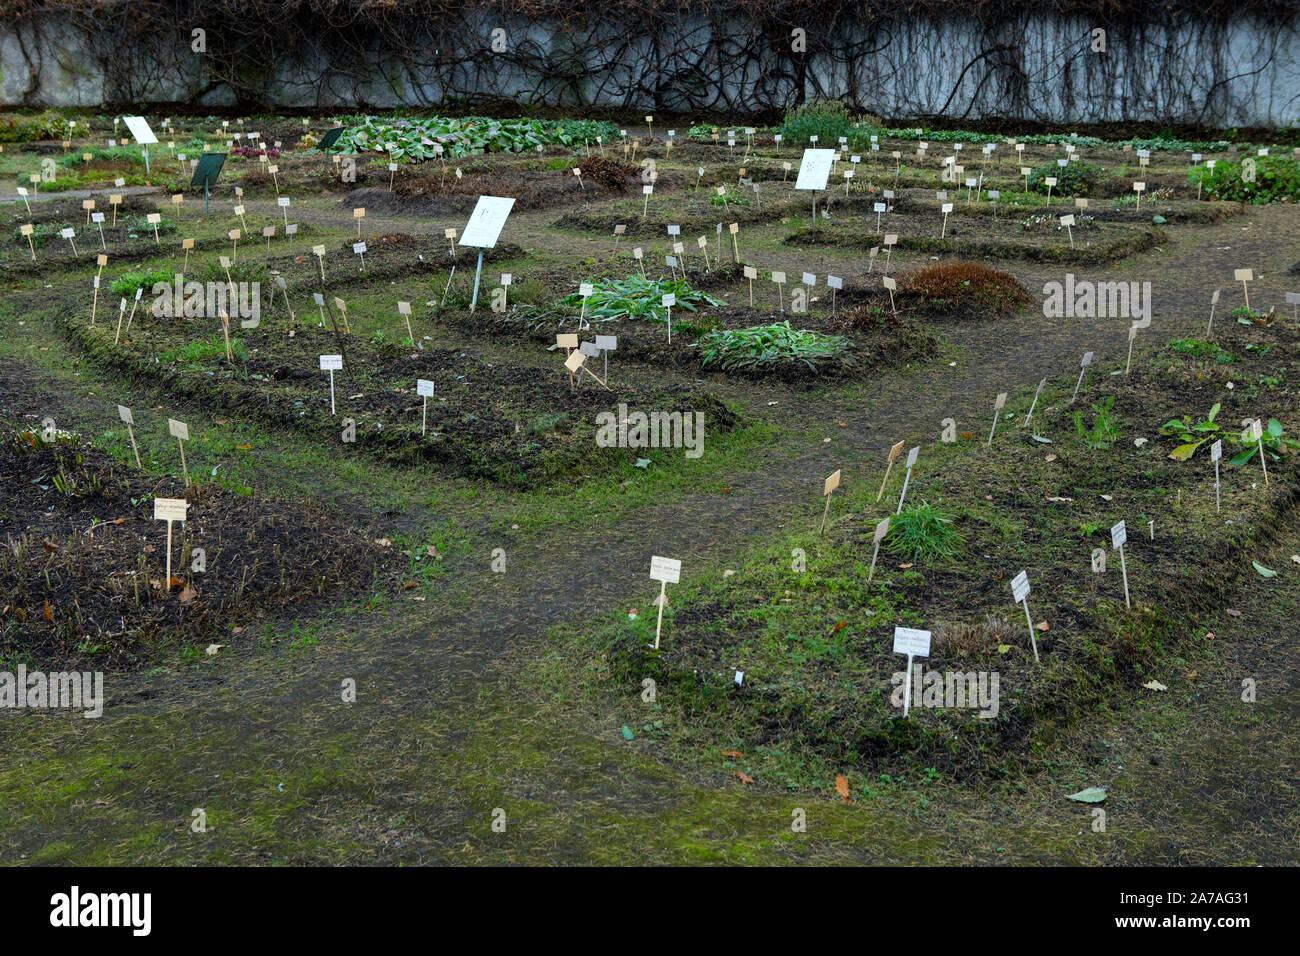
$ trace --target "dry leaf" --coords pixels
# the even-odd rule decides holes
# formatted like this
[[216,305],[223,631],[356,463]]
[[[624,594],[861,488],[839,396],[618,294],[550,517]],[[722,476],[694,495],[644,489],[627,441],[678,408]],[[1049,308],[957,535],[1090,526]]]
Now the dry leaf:
[[416,587],[416,582],[412,580],[407,582],[403,585],[403,589],[409,590]]
[[900,569],[909,569],[914,567],[914,563],[910,563],[899,564],[898,567]]
[[118,518],[111,522],[115,525],[119,525],[122,524],[127,520],[124,518]]
[[1167,690],[1167,687],[1158,681],[1152,680],[1141,685],[1145,688],[1157,691],[1163,691]]
[[1227,609],[1226,613],[1230,616],[1238,618],[1242,617],[1242,612],[1234,609]]
[[47,622],[53,622],[53,616],[51,607],[47,598],[44,602],[43,618]]
[[721,750],[721,755],[725,757],[736,758],[743,756],[742,752],[735,750]]
[[841,797],[844,802],[849,802],[849,786],[846,775],[838,774],[835,779],[835,787],[836,791]]
[[374,543],[380,547],[389,547],[392,545],[392,541],[388,537],[378,539],[374,539]]
[[845,621],[841,620],[834,625],[833,630],[834,634],[838,632],[847,626]]
[[1057,455],[1053,453],[1047,455],[1045,459],[1046,461],[1051,462],[1057,460]]
[[964,438],[970,439],[974,437],[972,433],[966,432],[962,432],[961,435]]
[[1042,632],[1047,632],[1050,628],[1049,623],[1045,620],[1044,620],[1035,625],[1036,629]]
[[224,645],[210,644],[206,649],[206,654],[209,656],[215,656]]
[[1196,677],[1198,672],[1195,670],[1191,670],[1193,671],[1188,672],[1184,675],[1186,679],[1191,679]]
[[1205,640],[1212,640],[1216,637],[1215,633],[1211,631],[1205,634]]
[[743,783],[747,785],[753,783],[753,778],[750,776],[740,771],[733,771],[733,775],[739,779]]
[[186,585],[181,591],[179,597],[179,602],[182,604],[190,603],[198,597],[198,592],[194,589]]

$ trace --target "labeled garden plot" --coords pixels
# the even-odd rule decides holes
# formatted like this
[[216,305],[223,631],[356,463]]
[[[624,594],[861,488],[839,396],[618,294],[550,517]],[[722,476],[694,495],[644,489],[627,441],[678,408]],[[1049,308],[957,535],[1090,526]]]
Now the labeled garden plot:
[[[349,526],[305,505],[234,493],[206,483],[187,486],[180,478],[138,471],[51,424],[5,433],[0,443],[0,532],[5,538],[0,557],[0,586],[4,593],[0,625],[0,656],[43,666],[128,667],[185,649],[197,655],[207,643],[225,644],[231,628],[253,627],[286,606],[330,602],[364,591],[391,569],[387,552]],[[155,499],[187,500],[186,518],[171,531],[172,555],[167,557],[168,523],[155,519]]]
[[[884,463],[863,463],[865,473],[821,540],[811,501],[806,533],[792,535],[748,564],[676,598],[658,653],[646,653],[655,619],[642,608],[611,616],[598,629],[568,630],[548,662],[548,679],[579,685],[610,722],[638,724],[629,701],[647,677],[655,682],[661,704],[644,746],[799,787],[850,769],[862,779],[927,765],[961,777],[1044,760],[1056,736],[1120,689],[1131,693],[1181,651],[1188,624],[1236,589],[1244,557],[1295,499],[1295,451],[1300,448],[1300,403],[1288,371],[1300,356],[1294,333],[1277,323],[1239,325],[1234,316],[1212,340],[1180,340],[1113,376],[1101,371],[1072,404],[1073,379],[1051,380],[1040,394],[1025,394],[985,421],[953,423],[951,444],[925,445],[915,472],[878,482]],[[917,662],[940,680],[916,673],[911,720],[901,720],[904,660],[890,652],[893,627],[923,624],[935,632],[929,656]],[[1022,569],[1028,571],[1030,611],[1021,612],[1011,582]],[[1129,528],[1124,568],[1109,530],[1122,520]],[[1222,485],[1217,502],[1210,442],[1222,441]],[[1268,420],[1261,440],[1240,432],[1243,415]],[[963,699],[954,705],[942,675],[959,672]],[[996,416],[1006,421],[991,445],[985,426]],[[1266,485],[1257,447],[1261,445],[1275,480]],[[992,695],[974,677],[996,671]]]

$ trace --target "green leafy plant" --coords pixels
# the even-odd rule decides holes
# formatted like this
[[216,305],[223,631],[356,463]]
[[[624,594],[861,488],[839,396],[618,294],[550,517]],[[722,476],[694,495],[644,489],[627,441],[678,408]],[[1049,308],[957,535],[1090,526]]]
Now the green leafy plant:
[[[1300,200],[1300,161],[1288,156],[1247,156],[1240,162],[1219,159],[1213,170],[1198,165],[1189,171],[1188,177],[1193,186],[1200,183],[1206,196],[1211,199],[1262,204],[1274,202]],[[1254,181],[1245,181],[1247,158],[1254,164]]]
[[1206,418],[1198,422],[1193,423],[1190,416],[1171,420],[1161,427],[1160,432],[1162,436],[1174,438],[1181,443],[1168,455],[1169,459],[1184,461],[1190,459],[1201,445],[1218,435],[1221,430],[1215,419],[1222,406],[1217,402],[1210,410]]
[[914,561],[929,561],[953,558],[960,553],[962,546],[962,537],[954,525],[955,516],[940,510],[924,501],[904,509],[890,518],[889,529],[884,540],[887,548],[892,552],[910,558]]
[[[676,302],[674,309],[695,312],[702,307],[716,307],[723,303],[707,294],[694,289],[685,280],[675,279],[654,280],[634,274],[625,279],[603,279],[593,283],[593,293],[587,298],[585,313],[586,318],[598,320],[635,319],[663,322],[667,320],[667,308],[662,305],[662,296],[674,294]],[[576,293],[565,297],[564,303],[573,308],[582,308],[582,296]]]
[[1285,436],[1283,427],[1277,419],[1270,418],[1259,441],[1249,437],[1249,431],[1245,432],[1237,439],[1244,448],[1228,462],[1230,466],[1239,467],[1249,462],[1259,450],[1261,444],[1271,459],[1278,462],[1285,456],[1300,450],[1300,441]]
[[157,270],[145,273],[135,272],[127,272],[122,275],[111,284],[111,289],[114,294],[120,297],[133,297],[138,289],[143,289],[147,292],[160,283],[170,284],[174,278],[174,271],[169,270]]
[[786,320],[772,325],[740,329],[711,331],[700,339],[702,364],[706,367],[716,366],[726,371],[758,371],[785,363],[800,363],[816,374],[826,363],[837,362],[847,365],[855,365],[847,338],[804,329],[794,330]]
[[1085,427],[1082,418],[1083,413],[1076,411],[1073,416],[1077,434],[1088,448],[1095,450],[1109,448],[1119,437],[1118,428],[1111,414],[1111,409],[1114,402],[1114,396],[1110,396],[1103,405],[1093,405],[1092,410],[1095,417],[1091,430]]
[[1217,343],[1195,338],[1173,340],[1167,345],[1170,350],[1183,355],[1188,355],[1194,358],[1203,358],[1210,359],[1219,364],[1226,364],[1234,361],[1231,353],[1221,348]]
[[435,145],[441,146],[445,157],[450,158],[489,152],[521,152],[548,145],[580,146],[585,142],[594,143],[598,135],[607,143],[617,141],[619,128],[610,122],[589,120],[496,119],[480,117],[434,117],[423,118],[389,118],[363,117],[348,125],[336,144],[335,152],[375,151],[389,153],[396,160],[423,161],[435,159]]

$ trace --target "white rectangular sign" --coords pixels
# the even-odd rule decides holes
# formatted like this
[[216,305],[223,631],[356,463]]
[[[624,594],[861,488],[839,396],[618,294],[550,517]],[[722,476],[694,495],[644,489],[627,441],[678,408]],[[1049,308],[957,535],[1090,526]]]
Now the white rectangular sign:
[[321,370],[341,370],[343,367],[342,354],[335,354],[333,355],[321,355],[319,359],[319,366]]
[[493,248],[516,200],[512,198],[480,196],[476,206],[460,238],[460,245],[481,248]]
[[657,556],[652,556],[650,575],[652,579],[667,583],[678,583],[680,579],[681,564],[680,560]]
[[919,656],[928,657],[930,653],[931,631],[901,627],[896,627],[894,633],[893,653],[910,656]]
[[145,119],[139,116],[124,116],[123,120],[137,143],[142,145],[155,144],[159,141]]
[[795,186],[795,190],[822,190],[826,189],[835,151],[828,149],[805,149]]
[[185,521],[188,502],[184,499],[154,498],[154,520]]

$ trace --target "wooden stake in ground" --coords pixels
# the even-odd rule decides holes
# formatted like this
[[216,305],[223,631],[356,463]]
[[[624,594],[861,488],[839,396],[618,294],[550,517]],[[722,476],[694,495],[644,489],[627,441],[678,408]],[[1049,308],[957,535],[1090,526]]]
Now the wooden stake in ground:
[[27,198],[28,194],[27,188],[22,186],[17,186],[17,193],[23,201],[26,208],[27,214],[30,219],[31,213],[31,209]]
[[749,288],[749,304],[752,309],[754,307],[753,294],[753,282],[757,275],[757,267],[746,266],[743,268],[744,276],[748,280]]
[[334,297],[333,302],[335,307],[339,310],[342,315],[343,321],[343,332],[350,335],[350,327],[347,315],[347,307],[346,302],[339,297]]
[[363,207],[353,209],[353,216],[357,226],[357,236],[359,240],[361,237],[361,220],[366,216],[366,209]]
[[68,240],[72,249],[75,258],[79,258],[73,239],[74,237],[74,229],[70,227],[60,229],[60,236]]
[[664,294],[661,298],[661,303],[666,310],[667,339],[670,346],[671,344],[672,323],[671,314],[671,307],[676,304],[675,299],[675,294]]
[[262,228],[262,235],[267,241],[267,254],[269,259],[271,251],[271,241],[277,228],[273,225]]
[[886,234],[883,239],[883,244],[886,249],[886,261],[885,268],[888,269],[890,264],[892,249],[898,242],[898,234]]
[[839,469],[825,480],[824,486],[825,506],[819,532],[819,536],[824,534],[825,525],[829,510],[831,495],[839,486],[841,478],[841,471]]
[[942,204],[941,209],[943,216],[943,223],[941,231],[941,239],[945,238],[946,234],[946,221],[953,208],[953,203],[949,202]]
[[1126,543],[1127,537],[1125,521],[1121,521],[1111,528],[1112,549],[1119,549],[1121,557],[1121,563],[1126,603],[1126,607],[1131,609],[1131,603],[1127,576],[1125,556],[1123,545]]
[[93,277],[93,285],[92,313],[90,321],[90,327],[94,328],[97,308],[97,301],[101,278],[97,275]]
[[185,522],[188,504],[185,499],[160,498],[154,498],[154,520],[165,520],[167,524],[167,539],[166,543],[165,578],[162,591],[165,595],[169,595],[171,590],[171,565],[172,527],[173,521]]
[[415,341],[410,321],[411,309],[411,305],[409,301],[398,301],[397,306],[400,315],[404,318],[406,326],[408,330],[408,338],[411,340],[413,349],[415,346]]
[[122,194],[110,194],[109,200],[112,207],[112,226],[116,227],[116,219],[118,207],[122,204],[123,200]]
[[137,444],[133,434],[133,415],[131,409],[125,406],[119,405],[117,407],[120,420],[127,426],[129,439],[131,443],[136,464],[138,469],[143,470],[141,463]]
[[1045,376],[1040,382],[1038,386],[1028,414],[1024,424],[1025,426],[1029,425],[1038,400],[1046,380]]
[[1136,209],[1140,212],[1140,204],[1141,196],[1146,187],[1146,182],[1134,182],[1133,187],[1137,197],[1136,204]]
[[904,485],[901,491],[898,505],[896,510],[896,514],[901,513],[904,503],[907,490],[910,484],[910,478],[920,450],[919,445],[909,451],[906,463],[906,472]]
[[733,241],[733,262],[739,263],[738,244],[737,238],[739,227],[738,223],[733,222],[729,224],[728,228]]
[[127,301],[124,296],[120,302],[119,318],[115,335],[115,345],[119,344],[122,328],[123,321],[125,314]]
[[882,280],[883,287],[889,292],[891,303],[891,309],[894,315],[897,315],[894,293],[897,287],[896,280],[889,276],[884,276]]
[[618,243],[621,236],[625,234],[626,230],[626,224],[617,224],[614,228],[615,242],[612,255],[616,257],[617,253]]
[[904,445],[904,441],[899,441],[889,450],[887,461],[887,469],[878,493],[877,502],[881,500],[891,471],[893,463],[902,451]]
[[1027,573],[1023,570],[1011,580],[1011,586],[1015,602],[1022,605],[1024,609],[1036,662],[1040,661],[1036,643],[1035,630],[1027,604],[1027,597],[1031,589],[1027,577]]
[[242,235],[241,230],[237,229],[228,231],[228,237],[232,242],[232,252],[231,261],[233,262],[237,261],[237,244]]
[[32,238],[34,227],[31,223],[20,225],[20,232],[27,240],[29,244],[29,248],[31,255],[32,261],[36,261]]
[[186,423],[170,418],[168,424],[170,434],[178,439],[181,460],[185,487],[188,489],[190,485],[184,449],[184,441],[189,439],[188,427]]
[[1253,270],[1248,268],[1246,269],[1234,269],[1234,280],[1242,283],[1245,302],[1245,306],[1249,311],[1250,307],[1247,282],[1253,281]]
[[222,309],[220,315],[227,358],[228,363],[234,365],[234,360],[231,348],[229,333],[229,319],[227,313]]
[[653,184],[645,184],[643,187],[643,194],[644,198],[643,203],[643,214],[642,218],[645,219],[648,214],[648,201],[650,196],[653,192]]
[[877,562],[880,546],[883,539],[887,534],[891,517],[887,516],[877,523],[873,537],[873,555],[871,564],[869,569],[868,586],[870,585],[874,574],[874,568]]
[[570,353],[565,362],[565,366],[573,376],[580,370],[585,372],[605,388],[609,391],[612,391],[606,383],[587,368],[585,364],[587,357],[581,350],[577,350]]
[[995,401],[993,421],[987,446],[991,447],[994,435],[1000,414],[1001,409],[1006,405],[1008,393],[998,393]]
[[667,583],[680,583],[681,561],[658,556],[652,556],[651,561],[650,576],[652,580],[658,580],[661,584],[661,590],[656,602],[658,610],[654,649],[658,650],[660,642],[664,609],[667,605],[666,588]]
[[1212,294],[1211,302],[1212,306],[1208,325],[1207,326],[1207,340],[1211,334],[1214,317],[1215,309],[1220,296],[1220,290],[1215,290]]
[[182,240],[182,246],[185,255],[182,273],[187,272],[188,270],[188,259],[190,252],[195,247],[195,240],[191,238]]
[[422,397],[422,437],[427,434],[427,413],[428,399],[434,396],[435,392],[434,382],[430,380],[417,379],[417,394]]
[[326,252],[326,249],[324,245],[317,245],[312,247],[312,253],[318,258],[318,262],[322,284],[324,282],[325,276],[323,269],[323,258]]

